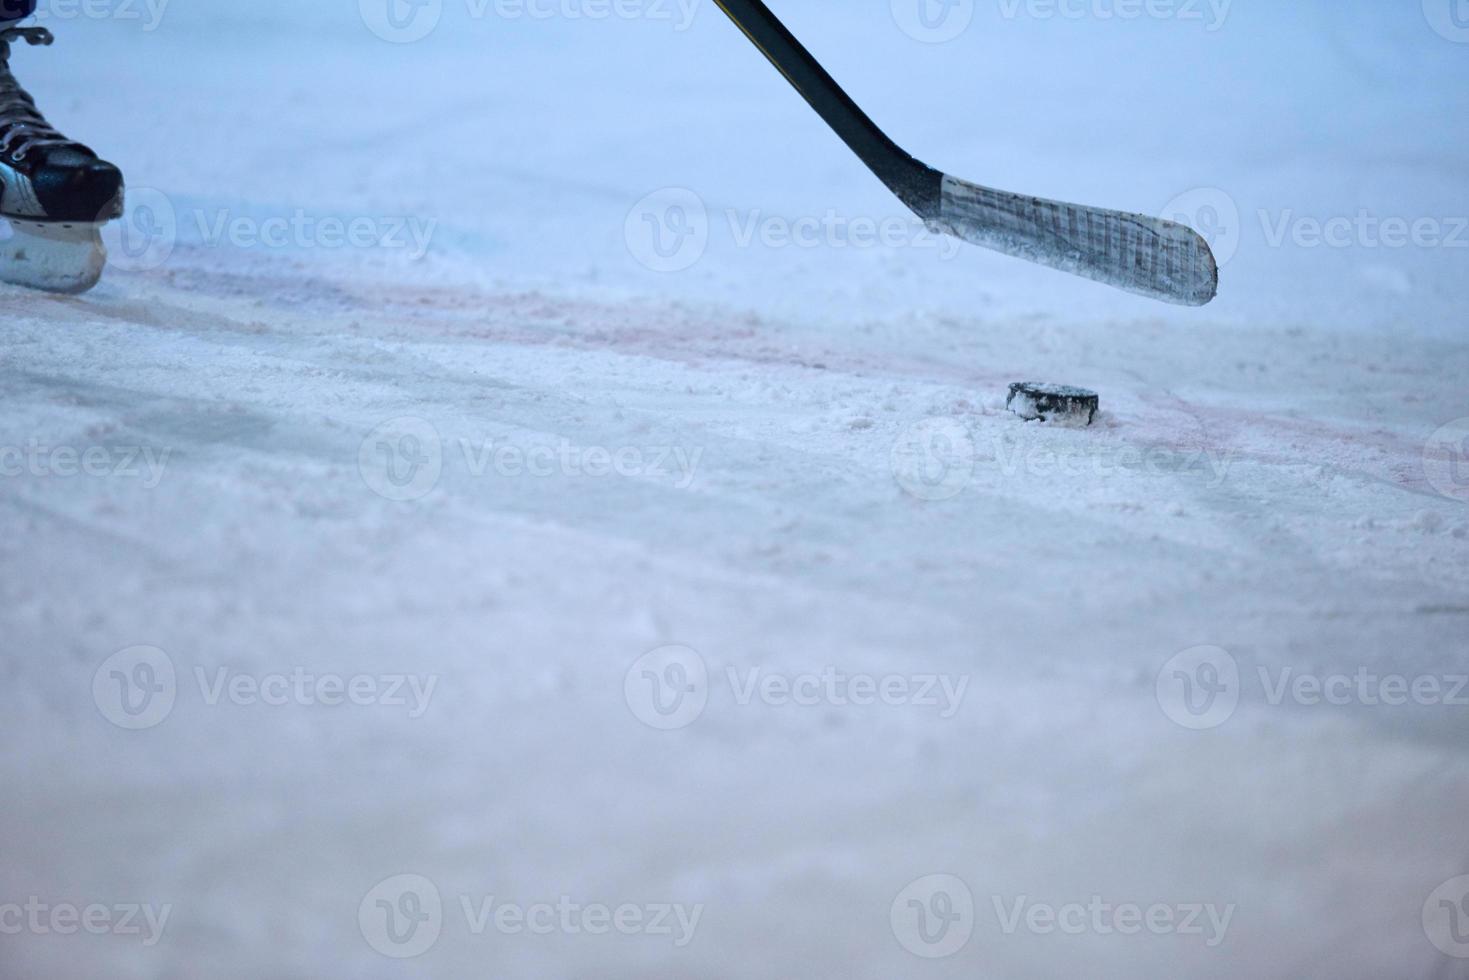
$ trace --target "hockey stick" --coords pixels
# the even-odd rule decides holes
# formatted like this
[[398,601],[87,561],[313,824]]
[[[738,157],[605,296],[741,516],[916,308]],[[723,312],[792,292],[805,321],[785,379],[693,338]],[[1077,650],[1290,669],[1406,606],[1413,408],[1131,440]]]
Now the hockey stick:
[[1004,192],[959,180],[921,163],[893,142],[857,105],[761,0],[714,0],[858,156],[927,226],[965,241],[1149,297],[1180,305],[1201,306],[1213,299],[1217,290],[1217,266],[1208,244],[1199,234],[1184,225],[1148,216],[1087,207]]

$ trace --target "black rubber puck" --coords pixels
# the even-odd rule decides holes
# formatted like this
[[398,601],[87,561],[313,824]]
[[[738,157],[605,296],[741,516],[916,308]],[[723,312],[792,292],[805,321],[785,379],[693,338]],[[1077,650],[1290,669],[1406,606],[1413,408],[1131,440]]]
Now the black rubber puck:
[[1091,425],[1099,410],[1099,395],[1092,391],[1070,386],[1027,382],[1011,384],[1007,407],[1014,413],[1024,419],[1079,425]]

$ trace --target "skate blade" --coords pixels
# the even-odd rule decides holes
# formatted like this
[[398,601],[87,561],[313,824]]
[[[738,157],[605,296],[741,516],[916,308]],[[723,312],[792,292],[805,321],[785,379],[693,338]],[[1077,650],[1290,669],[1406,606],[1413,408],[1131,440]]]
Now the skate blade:
[[0,281],[33,289],[66,294],[82,293],[92,288],[99,280],[106,262],[106,250],[101,238],[99,224],[81,223],[56,223],[0,218]]

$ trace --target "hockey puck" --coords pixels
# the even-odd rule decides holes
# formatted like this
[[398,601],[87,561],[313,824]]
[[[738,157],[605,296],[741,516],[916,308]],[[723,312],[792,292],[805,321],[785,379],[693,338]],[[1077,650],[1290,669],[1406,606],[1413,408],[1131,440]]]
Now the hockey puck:
[[1087,426],[1091,425],[1099,410],[1099,395],[1092,391],[1070,386],[1026,382],[1012,384],[1007,402],[1009,410],[1023,419]]

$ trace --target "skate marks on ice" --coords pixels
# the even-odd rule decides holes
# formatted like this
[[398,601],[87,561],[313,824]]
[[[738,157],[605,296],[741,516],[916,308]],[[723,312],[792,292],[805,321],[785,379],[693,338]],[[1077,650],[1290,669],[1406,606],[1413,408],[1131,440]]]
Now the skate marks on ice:
[[[617,446],[643,439],[705,452],[703,493],[734,508],[763,507],[771,487],[733,475],[766,454],[814,503],[806,520],[840,521],[844,489],[879,502],[895,492],[887,457],[894,438],[917,418],[949,417],[971,428],[987,450],[1004,438],[1052,452],[1205,454],[1232,467],[1221,486],[1172,486],[1170,500],[1157,499],[1157,487],[1122,478],[1092,495],[1030,493],[980,470],[966,504],[1066,512],[1128,527],[1127,510],[1196,509],[1223,522],[1282,498],[1333,491],[1336,507],[1369,515],[1382,506],[1371,485],[1395,486],[1434,504],[1421,477],[1421,445],[1406,397],[1446,386],[1464,352],[1436,349],[1405,374],[1372,348],[1342,361],[1338,342],[1313,332],[1192,329],[1186,344],[1168,342],[1168,327],[1145,321],[1082,329],[1048,320],[997,322],[915,314],[897,321],[829,325],[681,304],[333,276],[275,259],[232,270],[179,268],[165,274],[125,275],[86,304],[99,319],[165,334],[180,346],[168,356],[209,366],[238,381],[244,363],[255,365],[236,409],[262,418],[239,430],[203,409],[165,407],[143,422],[186,451],[210,454],[210,440],[259,453],[251,460],[268,468],[296,459],[327,467],[343,455],[340,431],[290,431],[302,421],[248,405],[261,397],[290,412],[290,399],[309,389],[330,392],[342,425],[369,428],[395,415],[431,416],[449,445],[520,432]],[[1082,439],[1018,423],[1001,410],[1007,383],[1020,375],[1077,377],[1102,390],[1109,406],[1094,433]],[[0,309],[77,311],[55,299],[0,295]],[[205,405],[220,391],[201,384],[195,395]],[[1316,403],[1293,403],[1281,380]],[[1275,362],[1273,375],[1251,367]]]
[[[1141,381],[1138,399],[1122,399],[1128,414],[1110,413],[1110,429],[1146,448],[1185,450],[1207,447],[1268,466],[1313,465],[1325,480],[1334,477],[1383,481],[1415,493],[1434,495],[1422,472],[1422,433],[1401,427],[1381,403],[1393,398],[1410,407],[1422,397],[1424,425],[1469,413],[1469,396],[1434,408],[1431,395],[1415,391],[1409,377],[1429,386],[1451,383],[1453,363],[1469,369],[1466,351],[1425,340],[1428,366],[1410,365],[1416,351],[1400,351],[1393,341],[1349,336],[1368,349],[1357,355],[1343,355],[1343,338],[1296,329],[1241,333],[1198,326],[1187,344],[1154,352],[1138,335],[1141,324],[1117,323],[1109,333],[1116,342],[1109,357],[1105,342],[1059,325],[1063,344],[1086,340],[1088,361],[1127,387]],[[1056,370],[1034,367],[1034,334],[1056,337],[1057,324],[918,316],[899,322],[829,325],[784,321],[753,313],[669,303],[561,297],[540,292],[497,293],[462,287],[339,282],[304,291],[369,315],[358,327],[407,340],[447,339],[527,347],[550,346],[644,357],[695,367],[713,362],[819,371],[964,389],[957,400],[985,406],[1018,375]],[[1182,381],[1193,383],[1188,368],[1202,372],[1228,396],[1185,401],[1170,390],[1181,358],[1187,363]],[[1266,377],[1251,383],[1243,366],[1273,362],[1294,386],[1320,403],[1321,410],[1297,404]],[[1404,385],[1384,385],[1384,374],[1402,378]],[[1281,348],[1294,348],[1301,356],[1281,355]],[[915,331],[929,336],[908,342]],[[1350,389],[1349,402],[1335,398]]]
[[[715,363],[792,368],[966,389],[960,400],[983,405],[1019,374],[1054,372],[1055,353],[1039,362],[1033,352],[1035,335],[1085,345],[1084,356],[1128,387],[1141,382],[1139,398],[1113,401],[1112,427],[1126,425],[1123,437],[1170,450],[1205,446],[1272,466],[1310,460],[1328,475],[1388,481],[1414,492],[1432,492],[1423,479],[1418,436],[1350,416],[1337,405],[1319,413],[1294,405],[1268,382],[1240,385],[1239,371],[1199,363],[1201,348],[1216,352],[1224,363],[1270,363],[1276,345],[1294,346],[1305,354],[1323,338],[1300,332],[1226,334],[1153,353],[1141,340],[1158,340],[1158,329],[1117,323],[1110,357],[1105,343],[1079,331],[1066,338],[1064,326],[947,318],[839,326],[786,322],[755,314],[679,304],[557,296],[534,291],[506,293],[454,285],[326,276],[304,267],[281,269],[279,262],[259,262],[245,272],[185,268],[168,273],[151,297],[97,308],[96,313],[188,332],[202,327],[259,336],[265,348],[316,334],[332,335],[346,326],[352,335],[412,344],[458,343],[560,348],[641,357],[693,366]],[[1283,360],[1304,391],[1356,383],[1370,403],[1372,387],[1380,382],[1372,351],[1332,373],[1303,371],[1299,364],[1320,359],[1313,350],[1310,356]],[[1169,390],[1180,358],[1187,362],[1181,379],[1205,370],[1240,397],[1193,401],[1173,423],[1168,420],[1186,404]],[[903,335],[916,330],[924,335],[908,344]],[[1450,360],[1465,363],[1462,352],[1450,351]],[[1279,412],[1252,407],[1276,404]]]
[[1425,476],[1422,464],[1423,440],[1404,431],[1393,432],[1368,420],[1312,417],[1288,410],[1268,411],[1235,404],[1215,404],[1185,400],[1173,393],[1145,391],[1138,397],[1162,432],[1170,432],[1157,445],[1180,450],[1203,443],[1228,451],[1233,458],[1271,467],[1300,469],[1314,485],[1326,490],[1334,479],[1380,483],[1434,500],[1440,498]]

